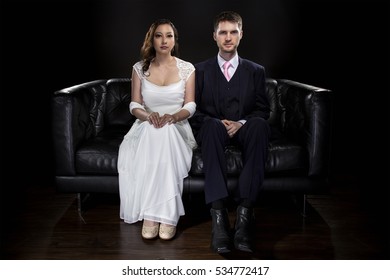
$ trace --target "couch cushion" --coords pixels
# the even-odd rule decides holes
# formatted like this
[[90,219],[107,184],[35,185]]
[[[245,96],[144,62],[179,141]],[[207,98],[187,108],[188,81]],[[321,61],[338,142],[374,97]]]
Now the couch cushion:
[[270,141],[270,145],[269,152],[266,167],[266,173],[270,174],[273,173],[282,173],[284,174],[293,173],[296,175],[308,172],[308,161],[307,163],[308,155],[306,149],[301,145],[295,143],[284,138]]
[[82,174],[96,174],[109,175],[118,174],[117,169],[118,152],[120,143],[122,142],[124,135],[128,132],[129,128],[124,126],[120,127],[115,126],[105,130],[96,137],[89,139],[77,150],[75,160],[76,172]]

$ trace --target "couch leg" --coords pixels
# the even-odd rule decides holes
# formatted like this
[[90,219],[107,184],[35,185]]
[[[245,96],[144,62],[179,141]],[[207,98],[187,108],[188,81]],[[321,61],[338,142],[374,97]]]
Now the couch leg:
[[86,222],[83,216],[86,211],[86,204],[90,197],[90,194],[88,193],[78,193],[77,197],[78,211],[79,216],[83,223],[86,224]]
[[306,194],[303,194],[302,214],[303,218],[307,218],[307,199]]
[[306,194],[300,195],[300,194],[298,195],[293,195],[293,198],[294,202],[298,208],[300,212],[300,213],[304,219],[307,218],[308,214],[308,207],[307,200],[307,196]]

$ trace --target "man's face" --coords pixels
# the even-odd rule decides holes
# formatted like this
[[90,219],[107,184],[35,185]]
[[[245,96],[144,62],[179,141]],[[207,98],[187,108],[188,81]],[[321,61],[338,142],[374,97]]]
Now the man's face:
[[219,23],[217,30],[213,33],[214,40],[216,41],[219,48],[220,52],[225,53],[234,53],[236,52],[243,34],[243,31],[239,29],[238,23],[235,23],[227,21],[224,21]]

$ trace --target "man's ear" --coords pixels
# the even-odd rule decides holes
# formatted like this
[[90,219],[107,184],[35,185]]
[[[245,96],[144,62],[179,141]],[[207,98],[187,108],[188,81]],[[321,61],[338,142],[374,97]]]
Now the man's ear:
[[213,38],[216,42],[216,34],[217,33],[213,32]]
[[241,30],[240,33],[240,39],[244,38],[243,37],[243,30]]

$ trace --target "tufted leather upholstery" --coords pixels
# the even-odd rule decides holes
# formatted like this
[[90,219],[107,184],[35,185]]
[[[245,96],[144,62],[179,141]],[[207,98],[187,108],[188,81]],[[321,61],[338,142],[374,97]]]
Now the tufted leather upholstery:
[[[56,171],[56,181],[57,189],[62,192],[88,193],[93,192],[118,193],[117,157],[119,145],[134,121],[134,117],[129,112],[131,84],[130,79],[97,80],[56,91],[52,97],[52,126]],[[269,122],[272,130],[264,189],[270,191],[285,191],[295,193],[316,193],[325,191],[328,186],[327,180],[328,176],[332,119],[332,91],[288,80],[267,79],[267,91],[270,97],[271,111]],[[198,147],[194,152],[190,174],[184,181],[184,193],[199,192],[203,190],[203,164]],[[228,147],[226,151],[228,162],[228,186],[232,191],[237,185],[237,176],[242,168],[241,153],[237,148]]]

